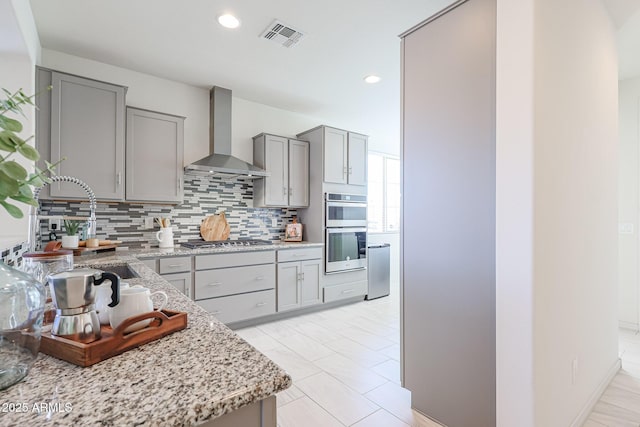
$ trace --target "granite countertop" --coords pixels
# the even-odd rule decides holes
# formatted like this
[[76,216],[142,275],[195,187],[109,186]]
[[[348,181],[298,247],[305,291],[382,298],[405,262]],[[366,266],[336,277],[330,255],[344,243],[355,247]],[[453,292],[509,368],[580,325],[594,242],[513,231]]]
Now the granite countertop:
[[[88,264],[97,268],[101,266],[127,263],[142,277],[126,280],[132,285],[140,284],[155,290],[163,290],[170,297],[166,308],[188,312],[188,325],[186,329],[86,368],[79,367],[43,354],[39,355],[28,376],[21,382],[0,393],[0,426],[51,425],[67,426],[84,425],[119,426],[131,425],[160,426],[189,426],[218,417],[286,389],[291,385],[291,377],[273,362],[135,258],[134,251],[123,254],[117,253],[90,260]],[[87,264],[84,259],[77,259],[76,265]]]
[[[163,248],[155,247],[140,249],[124,249],[128,254],[140,258],[146,258],[172,256],[184,256],[234,252],[246,252],[272,250],[279,250],[299,248],[323,247],[324,243],[300,242],[275,242],[269,245],[246,246],[214,248],[204,248],[192,249],[180,246],[179,244],[172,248]],[[117,253],[122,253],[122,250],[118,249]],[[76,258],[81,260],[83,258]]]

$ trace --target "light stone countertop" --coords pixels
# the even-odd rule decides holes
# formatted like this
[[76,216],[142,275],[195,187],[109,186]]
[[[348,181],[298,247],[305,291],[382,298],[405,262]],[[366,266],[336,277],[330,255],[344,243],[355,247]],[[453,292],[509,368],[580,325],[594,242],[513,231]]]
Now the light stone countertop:
[[[188,312],[188,325],[186,329],[86,368],[79,367],[43,354],[39,355],[28,376],[21,382],[0,393],[0,426],[54,425],[65,426],[90,425],[113,426],[139,425],[152,426],[189,426],[218,417],[286,389],[291,385],[291,377],[273,362],[143,264],[135,257],[168,255],[151,249],[149,253],[141,251],[112,252],[108,255],[76,259],[76,265],[89,264],[94,267],[127,263],[142,277],[125,280],[132,285],[140,284],[155,290],[163,290],[169,297],[168,309]],[[213,253],[217,250],[187,250],[180,248],[173,254]],[[54,410],[47,412],[38,410],[44,403]],[[15,412],[20,407],[28,412]]]
[[[177,245],[173,248],[163,249],[158,247],[154,247],[146,249],[130,249],[124,250],[133,256],[143,259],[146,258],[160,257],[197,255],[234,252],[246,252],[302,248],[323,247],[324,243],[298,242],[275,242],[269,245],[245,246],[237,247],[209,248],[191,249]],[[85,259],[81,257],[75,259],[80,260]],[[118,250],[117,253],[122,253],[122,250]]]

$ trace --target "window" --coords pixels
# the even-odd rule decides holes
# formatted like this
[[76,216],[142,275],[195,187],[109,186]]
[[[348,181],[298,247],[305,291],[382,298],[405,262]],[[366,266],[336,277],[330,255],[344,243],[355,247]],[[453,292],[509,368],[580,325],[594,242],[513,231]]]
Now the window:
[[400,221],[400,159],[388,155],[376,153],[369,153],[368,158],[368,231],[372,233],[398,232]]

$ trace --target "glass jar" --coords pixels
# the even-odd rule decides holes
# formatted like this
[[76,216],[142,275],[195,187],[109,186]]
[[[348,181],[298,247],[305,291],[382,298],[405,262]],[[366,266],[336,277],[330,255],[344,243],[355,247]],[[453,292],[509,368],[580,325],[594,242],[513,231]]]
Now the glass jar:
[[73,270],[74,266],[74,262],[73,251],[69,250],[59,250],[50,252],[31,252],[23,254],[23,260],[19,270],[29,274],[45,286],[45,290],[48,300],[50,293],[46,281],[47,275],[65,271]]
[[44,286],[30,275],[8,266],[0,261],[0,390],[5,389],[21,380],[26,376],[38,353],[40,342],[45,300],[45,293]]

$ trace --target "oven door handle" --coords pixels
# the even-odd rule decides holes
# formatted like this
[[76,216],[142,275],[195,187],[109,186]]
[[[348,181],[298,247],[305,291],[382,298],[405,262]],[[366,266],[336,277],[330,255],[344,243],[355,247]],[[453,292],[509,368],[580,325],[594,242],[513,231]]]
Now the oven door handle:
[[367,232],[367,228],[365,227],[328,227],[327,230],[327,234],[343,233],[348,232],[356,232],[354,233],[361,232]]
[[366,208],[368,204],[361,202],[339,202],[327,201],[327,207],[337,207],[358,208]]

